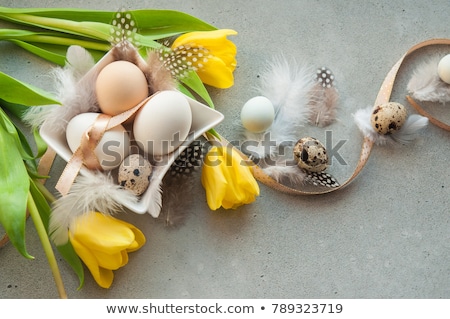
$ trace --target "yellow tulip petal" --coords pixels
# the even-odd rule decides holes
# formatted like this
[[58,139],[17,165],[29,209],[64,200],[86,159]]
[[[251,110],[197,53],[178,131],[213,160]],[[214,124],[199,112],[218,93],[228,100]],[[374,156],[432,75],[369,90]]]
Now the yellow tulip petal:
[[232,42],[228,40],[226,42],[220,43],[216,43],[215,45],[211,45],[205,48],[209,51],[209,54],[222,60],[230,71],[234,71],[236,67],[237,64],[236,59],[237,50],[236,45]]
[[211,210],[215,210],[220,208],[223,199],[226,193],[227,187],[227,180],[224,175],[222,168],[223,162],[223,148],[218,148],[217,146],[213,146],[206,155],[204,159],[204,164],[202,168],[202,175],[201,180],[206,192],[207,203]]
[[186,55],[188,63],[195,69],[203,83],[219,88],[230,88],[234,83],[233,72],[236,67],[236,61],[235,57],[237,52],[236,45],[231,41],[227,39],[227,35],[234,35],[238,33],[230,29],[220,29],[222,30],[192,32],[181,35],[172,43],[172,48],[182,48],[182,51],[187,51]]
[[125,250],[121,252],[122,254],[122,266],[126,266],[124,265],[128,264],[129,259],[128,254],[129,253]]
[[243,159],[237,151],[233,149],[236,154],[233,158],[236,160],[232,163],[235,168],[236,180],[240,187],[247,190],[247,192],[257,195],[259,195],[259,186],[255,179],[252,171],[252,167],[247,164]]
[[113,281],[114,275],[112,270],[103,268],[98,265],[98,260],[94,254],[87,248],[73,237],[71,233],[69,233],[69,237],[72,245],[75,251],[88,268],[98,285],[104,288],[109,288]]
[[233,173],[233,180],[235,185],[234,187],[240,192],[236,192],[236,198],[235,202],[238,203],[247,204],[253,202],[255,199],[255,195],[258,194],[259,196],[259,187],[251,171],[251,170],[243,160],[240,154],[234,149],[232,149],[232,155],[233,161],[231,169],[230,169]]
[[107,268],[107,269],[116,270],[123,266],[127,264],[128,260],[127,256],[124,258],[123,252],[126,251],[122,250],[114,254],[109,254],[102,251],[92,250],[91,251],[95,256],[98,261],[100,267]]
[[251,172],[251,170],[247,168],[248,169],[242,170],[242,174],[237,178],[237,184],[238,182],[240,188],[244,189],[250,194],[259,195],[259,187],[256,181],[256,180]]
[[78,241],[83,242],[86,246],[98,251],[103,251],[110,254],[114,254],[130,246],[135,239],[134,233],[119,220],[109,216],[97,212],[95,213],[86,214],[77,220],[76,225],[71,226],[71,231],[77,239]]
[[234,79],[232,70],[220,59],[216,57],[211,57],[213,58],[209,58],[208,62],[204,64],[202,68],[199,68],[197,72],[202,82],[208,85],[223,89],[231,87],[234,83]]
[[[186,47],[187,46],[194,48],[200,45],[203,48],[207,50],[209,56],[213,56],[223,61],[228,68],[232,71],[234,71],[237,64],[236,60],[236,56],[237,50],[236,46],[231,40],[224,39],[223,41],[219,41],[207,43],[207,44],[200,40],[197,40],[197,42],[191,42],[182,44]],[[201,44],[197,43],[201,41]],[[208,63],[208,61],[205,62]]]
[[222,175],[217,173],[217,168],[204,165],[202,169],[202,177],[201,179],[203,187],[205,188],[207,201],[208,205],[211,210],[216,210],[220,208],[221,204],[226,192],[227,182]]
[[239,152],[236,149],[228,147],[212,147],[205,157],[205,162],[202,171],[202,184],[205,189],[209,207],[214,210],[221,206],[226,209],[234,209],[244,204],[248,204],[254,201],[259,194],[259,187],[252,173],[252,168],[246,164]]
[[241,203],[237,204],[235,203],[237,202],[233,201],[223,200],[222,205],[223,208],[226,209],[235,209],[240,206],[241,206]]
[[135,235],[135,239],[134,241],[127,249],[128,252],[133,252],[139,249],[146,243],[146,239],[143,233],[137,228],[130,224],[128,224],[131,230],[134,234]]
[[220,30],[206,31],[199,31],[186,33],[181,35],[173,42],[172,47],[176,47],[190,43],[195,43],[198,45],[200,44],[204,46],[210,45],[218,41],[224,41],[228,35],[235,35],[238,33],[234,30],[228,29],[218,29]]
[[69,228],[69,238],[77,254],[86,265],[99,286],[106,288],[111,286],[114,276],[112,271],[124,266],[128,263],[128,252],[134,251],[143,246],[146,240],[144,235],[139,229],[132,225],[116,218],[96,212],[80,216]]

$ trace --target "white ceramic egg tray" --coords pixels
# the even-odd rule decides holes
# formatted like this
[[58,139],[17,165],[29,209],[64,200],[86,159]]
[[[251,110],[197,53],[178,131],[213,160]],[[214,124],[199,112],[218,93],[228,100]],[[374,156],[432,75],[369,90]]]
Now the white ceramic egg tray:
[[[189,134],[185,141],[173,152],[161,157],[153,168],[151,182],[160,182],[180,153],[184,151],[194,140],[198,138],[204,133],[220,123],[224,117],[221,113],[193,99],[186,96],[190,106],[192,114],[192,122]],[[40,133],[45,142],[63,159],[67,162],[70,160],[73,154],[68,145],[66,138],[65,133],[57,134],[44,124],[41,128]],[[159,212],[156,213],[148,211],[151,204],[152,197],[149,192],[150,187],[142,194],[137,202],[122,202],[120,203],[135,213],[142,214],[149,212],[154,218],[158,217]],[[114,61],[110,51],[79,81],[83,81],[93,73],[98,74],[100,70],[108,64]],[[83,166],[80,171],[80,175],[87,175],[94,174],[90,170]],[[116,168],[113,172],[117,172]]]

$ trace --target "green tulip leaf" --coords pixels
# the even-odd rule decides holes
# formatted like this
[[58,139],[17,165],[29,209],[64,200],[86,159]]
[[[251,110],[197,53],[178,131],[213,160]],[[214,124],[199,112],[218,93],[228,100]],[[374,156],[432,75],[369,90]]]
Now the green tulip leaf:
[[[31,147],[28,142],[28,140],[19,127],[12,122],[4,111],[0,109],[0,122],[6,127],[8,127],[8,131],[12,134],[18,146],[19,151],[21,154],[27,169],[35,178],[47,178],[44,176],[40,176],[37,172],[37,165],[35,159],[39,158],[45,153],[47,149],[47,145],[40,135],[38,129],[36,128],[32,130],[37,152],[35,156]],[[14,115],[20,118],[23,111],[28,109],[28,107],[20,105],[7,103],[4,101],[0,100],[0,105],[6,107],[8,111],[15,110],[20,110]]]
[[181,82],[201,97],[210,107],[214,109],[214,104],[210,96],[203,83],[195,71],[190,71],[189,76],[186,76],[181,79]]
[[12,244],[25,258],[34,258],[27,253],[25,242],[25,231],[26,211],[29,186],[29,178],[15,139],[5,127],[4,127],[4,120],[0,125],[0,204],[0,222],[8,235]]
[[195,97],[188,88],[181,83],[179,83],[178,86],[178,90],[187,96],[193,99],[195,99]]
[[[159,39],[185,32],[217,30],[217,28],[197,18],[183,12],[172,10],[143,9],[139,10],[129,10],[137,24],[139,34],[151,36],[154,39]],[[110,25],[117,12],[111,11],[90,10],[80,9],[36,8],[10,8],[0,7],[0,18],[11,19],[11,15],[16,18],[15,22],[30,23],[26,21],[21,21],[17,16],[18,14],[33,15],[39,17],[50,18],[64,20],[70,20],[78,22],[88,21]]]
[[45,91],[32,85],[27,84],[12,77],[4,73],[0,72],[0,87],[2,88],[0,91],[0,98],[8,102],[13,103],[20,104],[28,106],[39,105],[60,104],[52,95]]
[[0,7],[0,15],[21,14],[33,15],[43,17],[47,17],[60,19],[64,19],[76,21],[94,21],[99,22],[108,23],[112,20],[113,14],[111,11],[93,10],[70,8],[16,8]]
[[108,42],[105,41],[101,42],[71,35],[59,32],[34,32],[25,30],[11,29],[0,29],[0,40],[4,40],[9,41],[38,56],[46,60],[64,67],[67,58],[65,57],[67,50],[70,45],[78,45],[83,47],[91,53],[97,62],[111,46]]
[[45,141],[42,138],[39,132],[39,130],[38,128],[34,128],[33,131],[33,135],[34,139],[37,149],[37,153],[35,157],[35,158],[39,158],[43,156],[47,150],[47,145]]
[[26,112],[29,108],[30,107],[19,104],[11,103],[4,100],[0,99],[0,107],[6,110],[13,115],[19,119],[21,119],[25,111]]
[[87,21],[79,21],[51,18],[42,16],[20,13],[10,11],[5,13],[5,8],[0,8],[0,18],[4,19],[4,20],[16,23],[49,30],[62,32],[74,35],[83,36],[98,40],[103,40],[108,41],[110,38],[110,34],[111,26],[107,24],[103,23]]
[[66,59],[65,54],[60,54],[56,53],[56,48],[55,51],[46,50],[41,47],[23,41],[17,40],[9,40],[9,41],[26,50],[33,54],[42,58],[48,61],[64,67]]
[[[78,45],[79,41],[67,38],[67,45],[59,45],[40,43],[28,43],[23,41],[15,40],[8,40],[11,42],[35,55],[60,66],[64,66],[66,62],[66,55],[68,47],[72,45]],[[98,47],[98,45],[94,45],[91,43],[83,43],[86,50],[88,50],[93,57],[95,61],[99,61],[109,49],[111,46],[104,44],[104,52],[99,49],[90,49],[89,46],[93,46]]]
[[182,12],[171,10],[153,10],[138,10],[130,11],[137,23],[139,33],[143,35],[151,36],[155,39],[160,39],[182,33],[197,31],[207,31],[216,30],[217,28],[197,18]]
[[84,271],[83,264],[78,256],[75,251],[70,241],[69,240],[66,244],[61,246],[57,246],[57,250],[66,261],[71,267],[78,277],[79,281],[79,285],[78,289],[82,288],[84,284]]
[[35,161],[33,160],[38,157],[37,156],[34,155],[30,145],[24,133],[16,126],[16,131],[13,135],[17,142],[18,142],[17,147],[22,156],[23,160]]
[[31,165],[30,165],[26,162],[25,161],[27,171],[29,176],[32,178],[37,180],[42,179],[46,179],[50,178],[50,176],[40,175],[36,169]]
[[14,143],[13,147],[14,146],[21,156],[22,159],[30,160],[34,159],[31,149],[28,144],[25,137],[21,132],[17,130],[15,125],[9,118],[5,112],[0,108],[0,124],[3,128],[6,133],[8,133],[12,143]]
[[22,147],[24,151],[26,151],[29,156],[32,156],[32,159],[24,159],[24,163],[28,172],[29,176],[35,179],[46,179],[50,177],[46,176],[43,176],[38,173],[38,167],[35,160],[43,156],[47,149],[47,145],[40,135],[39,131],[36,127],[32,130],[35,144],[37,151],[35,156],[24,134],[17,128],[17,132],[19,136],[22,143]]

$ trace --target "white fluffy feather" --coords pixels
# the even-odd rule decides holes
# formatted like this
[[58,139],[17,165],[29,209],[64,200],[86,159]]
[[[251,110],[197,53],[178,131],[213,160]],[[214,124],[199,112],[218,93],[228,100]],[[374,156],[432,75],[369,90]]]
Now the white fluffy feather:
[[93,65],[93,59],[89,52],[81,47],[76,46],[68,48],[67,58],[68,62],[64,68],[54,68],[51,74],[55,80],[55,92],[57,99],[61,102],[62,106],[46,106],[29,108],[29,110],[24,116],[24,121],[33,127],[39,127],[45,122],[54,132],[64,132],[68,121],[77,114],[88,112],[95,112],[99,110],[96,105],[95,88],[95,74],[81,82],[79,81]]
[[161,211],[162,205],[162,182],[163,174],[155,174],[155,169],[158,169],[158,167],[155,167],[153,172],[153,176],[150,182],[149,189],[148,187],[147,191],[150,195],[151,198],[149,206],[147,211],[152,217],[157,218],[159,215]]
[[263,147],[262,142],[266,133],[270,133],[270,140],[275,141],[277,146],[285,142],[295,142],[298,138],[299,130],[308,120],[308,115],[309,111],[307,106],[309,99],[309,93],[315,83],[313,77],[313,73],[311,68],[305,66],[301,66],[294,61],[290,64],[283,55],[270,61],[260,77],[261,82],[257,89],[260,94],[268,98],[273,104],[275,111],[275,118],[270,128],[261,133],[254,133],[243,130],[244,139],[258,142],[261,146],[256,148],[255,154],[261,158],[272,155],[276,152],[276,148]]
[[360,109],[356,111],[353,115],[356,124],[362,133],[364,137],[368,137],[369,138],[373,141],[377,141],[377,139],[382,135],[380,135],[375,131],[371,125],[371,121],[372,107],[371,108],[370,106],[363,109]]
[[391,138],[397,142],[403,144],[407,144],[413,142],[417,138],[417,134],[428,125],[429,120],[425,117],[417,114],[413,114],[408,117],[406,121],[399,131],[391,135]]
[[423,62],[417,67],[408,83],[407,88],[413,98],[421,101],[425,101],[445,103],[450,101],[450,85],[441,80],[438,74],[438,65],[441,57],[436,55],[436,56],[431,57]]
[[268,132],[256,133],[248,131],[242,126],[240,126],[241,131],[241,135],[245,137],[245,139],[241,145],[241,151],[247,155],[252,157],[252,159],[262,159],[271,155],[275,154],[277,150],[277,147],[273,145],[268,145],[271,139],[270,135],[270,131]]
[[68,48],[66,56],[67,63],[66,67],[72,69],[73,76],[76,80],[80,80],[90,69],[94,67],[95,62],[91,54],[87,50],[80,46],[73,45]]
[[67,195],[56,200],[53,205],[53,209],[50,217],[49,230],[52,239],[56,245],[62,245],[66,243],[68,239],[68,229],[72,222],[78,217],[86,213],[97,211],[106,214],[112,214],[122,210],[121,202],[130,202],[137,201],[137,197],[131,192],[114,183],[111,176],[99,172],[84,176],[82,175],[78,176],[70,191]]
[[417,137],[417,133],[425,127],[427,126],[428,122],[427,118],[417,114],[411,114],[401,128],[395,133],[387,135],[381,135],[374,130],[371,124],[372,107],[366,107],[368,108],[358,110],[353,116],[358,127],[364,136],[370,138],[376,145],[382,145],[396,143],[407,144],[413,141]]
[[286,184],[292,187],[300,186],[304,185],[307,177],[307,174],[296,165],[284,165],[280,164],[278,165],[269,166],[263,169],[265,173],[279,183]]
[[261,83],[260,92],[270,99],[274,105],[276,115],[270,131],[273,139],[277,141],[278,144],[284,141],[297,141],[299,129],[308,121],[308,109],[309,93],[314,85],[313,72],[311,68],[298,65],[295,61],[290,64],[285,58],[281,57],[269,64],[268,68],[265,73],[261,76]]

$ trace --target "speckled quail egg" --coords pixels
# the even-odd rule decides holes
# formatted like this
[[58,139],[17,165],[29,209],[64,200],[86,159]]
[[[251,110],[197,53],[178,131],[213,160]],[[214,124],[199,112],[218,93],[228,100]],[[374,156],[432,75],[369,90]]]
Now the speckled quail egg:
[[328,165],[328,156],[326,150],[324,146],[320,141],[315,138],[311,137],[304,137],[297,141],[295,145],[293,150],[295,159],[299,167],[307,171],[312,172],[320,172],[326,169]]
[[375,107],[371,116],[371,124],[375,131],[382,135],[391,134],[399,130],[405,122],[407,117],[407,113],[406,108],[402,104],[394,102],[389,102]]
[[150,183],[150,179],[152,171],[152,166],[149,161],[139,154],[131,154],[122,162],[119,168],[118,175],[118,183],[123,187],[131,191],[138,196],[144,193],[147,189]]

